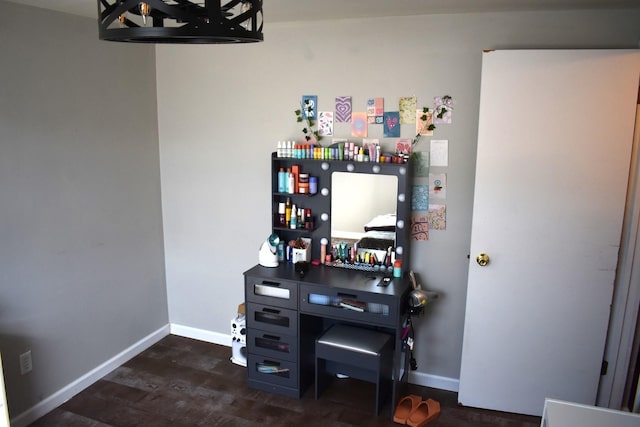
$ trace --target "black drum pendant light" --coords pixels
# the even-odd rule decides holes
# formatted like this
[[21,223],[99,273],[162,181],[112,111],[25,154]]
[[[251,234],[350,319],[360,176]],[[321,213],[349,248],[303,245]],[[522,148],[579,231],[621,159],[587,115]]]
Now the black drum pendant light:
[[262,0],[229,0],[222,4],[224,0],[98,0],[99,24],[99,38],[103,40],[126,42],[153,43],[196,43],[223,44],[259,42],[263,41],[262,26],[263,28]]

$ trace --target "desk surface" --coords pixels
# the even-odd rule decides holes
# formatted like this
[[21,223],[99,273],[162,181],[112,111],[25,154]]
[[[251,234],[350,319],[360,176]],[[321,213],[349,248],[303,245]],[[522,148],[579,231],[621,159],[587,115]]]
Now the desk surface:
[[[292,281],[330,288],[339,288],[362,292],[367,292],[395,297],[400,297],[405,293],[410,285],[410,281],[406,278],[394,278],[388,273],[355,270],[325,266],[310,266],[308,271],[302,276],[295,271],[294,264],[283,263],[276,267],[265,267],[257,265],[245,272],[244,276],[254,276],[267,279]],[[385,277],[390,278],[387,286],[381,286]]]

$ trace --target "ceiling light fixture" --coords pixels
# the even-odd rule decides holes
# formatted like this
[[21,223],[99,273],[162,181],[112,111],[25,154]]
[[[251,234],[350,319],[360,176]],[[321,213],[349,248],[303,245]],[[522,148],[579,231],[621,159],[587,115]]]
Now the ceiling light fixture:
[[262,0],[229,0],[222,4],[222,0],[98,0],[99,24],[99,38],[103,40],[125,42],[154,43],[221,44],[263,42],[262,26],[263,28]]

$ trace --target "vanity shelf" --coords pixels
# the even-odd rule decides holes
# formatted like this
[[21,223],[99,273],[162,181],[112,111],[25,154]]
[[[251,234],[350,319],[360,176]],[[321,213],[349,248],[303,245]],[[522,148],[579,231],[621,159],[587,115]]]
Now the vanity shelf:
[[[360,162],[343,160],[300,159],[284,157],[280,157],[274,152],[271,159],[272,183],[272,232],[278,235],[284,243],[302,236],[312,239],[311,260],[319,260],[321,249],[320,241],[324,238],[329,242],[329,248],[332,241],[331,228],[333,209],[332,202],[333,188],[333,173],[338,172],[358,175],[364,179],[372,179],[377,176],[390,176],[397,177],[397,186],[394,190],[396,201],[396,212],[397,218],[402,219],[402,227],[395,230],[396,246],[402,248],[402,253],[398,256],[403,259],[403,268],[408,272],[410,230],[411,170],[409,163],[388,163]],[[317,178],[317,190],[316,194],[304,193],[291,193],[279,191],[278,182],[278,173],[282,167],[285,171],[292,168],[296,165],[301,172]],[[313,229],[298,228],[292,229],[278,225],[279,204],[285,202],[288,197],[297,208],[310,209],[313,220]],[[357,204],[349,208],[355,209],[354,215],[360,215]],[[353,267],[348,268],[369,271],[374,269]],[[357,188],[353,188],[354,192],[361,191]],[[365,191],[371,191],[370,187]]]
[[299,228],[293,229],[285,227],[280,227],[274,226],[273,228],[274,232],[279,235],[282,233],[286,233],[286,234],[290,233],[294,233],[305,234],[313,233],[313,230],[306,229],[302,228],[298,229]]
[[314,197],[318,194],[304,193],[290,193],[278,192],[273,194],[274,197],[278,197],[286,199],[288,197],[296,198],[299,197],[306,198],[313,197]]

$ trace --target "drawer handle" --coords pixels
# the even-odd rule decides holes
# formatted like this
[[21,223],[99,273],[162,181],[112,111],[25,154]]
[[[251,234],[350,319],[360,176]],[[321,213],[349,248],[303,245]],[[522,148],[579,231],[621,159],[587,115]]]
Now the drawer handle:
[[276,287],[280,287],[281,285],[280,283],[276,282],[266,281],[262,281],[262,284],[266,286]]
[[357,295],[353,294],[344,293],[340,292],[339,291],[337,295],[340,297],[346,298],[357,299]]
[[261,284],[254,284],[254,293],[259,296],[266,297],[276,298],[281,299],[290,299],[290,289],[284,288],[278,283],[270,282],[264,282]]
[[268,313],[275,314],[279,314],[282,312],[279,310],[268,308],[263,308],[262,311]]
[[280,337],[272,335],[267,334],[263,334],[263,338],[275,341],[280,341],[281,339]]
[[288,328],[290,321],[288,317],[284,316],[280,316],[276,314],[271,314],[259,312],[255,312],[255,322],[265,323],[277,326]]

